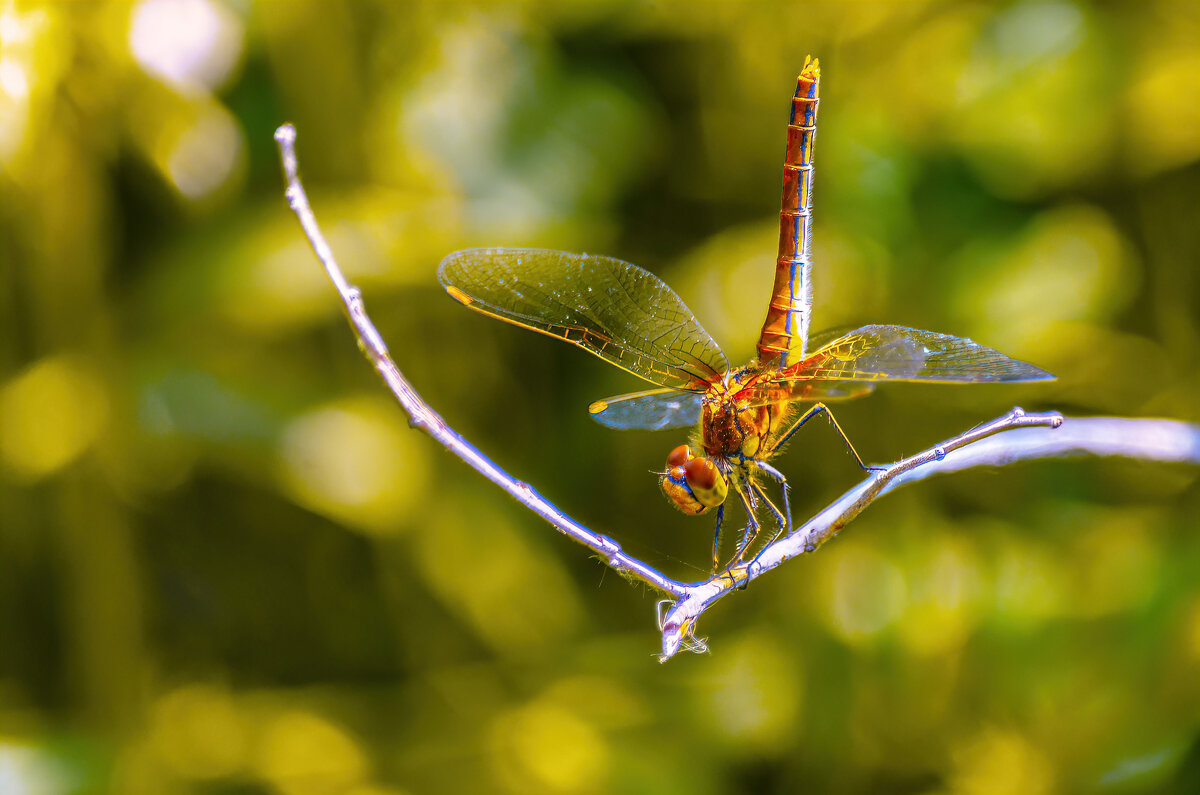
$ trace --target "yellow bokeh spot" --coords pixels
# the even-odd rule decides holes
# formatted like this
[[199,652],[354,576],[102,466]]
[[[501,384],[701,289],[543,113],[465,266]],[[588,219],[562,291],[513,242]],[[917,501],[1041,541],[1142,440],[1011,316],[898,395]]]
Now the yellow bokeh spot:
[[584,716],[591,722],[604,728],[623,728],[644,723],[650,719],[650,712],[642,699],[615,679],[601,676],[577,676],[557,681],[544,692],[546,698],[569,709],[576,714]]
[[995,609],[999,618],[1012,625],[1031,627],[1064,613],[1065,590],[1060,556],[1029,539],[1013,539],[1002,548],[995,563],[994,582]]
[[[943,131],[938,124],[954,103],[956,85],[984,18],[983,10],[973,5],[963,4],[944,8],[922,25],[913,28],[901,38],[893,58],[883,62],[886,68],[884,79],[879,82],[880,90],[869,101],[876,106],[886,103],[891,107],[897,125],[911,136],[923,139],[931,133],[938,134]],[[938,53],[938,57],[930,58],[929,53]]]
[[876,549],[862,542],[847,540],[825,547],[829,552],[820,575],[814,579],[813,589],[819,616],[834,634],[850,643],[867,644],[896,621],[904,611],[908,597],[906,581],[901,570]]
[[975,319],[973,333],[1012,354],[1011,346],[1025,346],[1032,340],[1049,338],[1054,323],[1076,320],[1108,320],[1135,296],[1135,275],[1129,246],[1109,216],[1099,208],[1086,205],[1065,205],[1046,211],[1031,222],[1019,243],[1001,258],[983,267],[972,267],[965,272],[973,273],[957,302],[965,316]]
[[246,762],[247,729],[227,690],[210,685],[192,685],[170,692],[156,703],[152,712],[151,741],[161,760],[177,777],[202,779],[229,776],[239,771]]
[[1200,51],[1194,48],[1157,46],[1147,50],[1149,62],[1139,70],[1140,77],[1130,88],[1126,99],[1131,140],[1129,150],[1138,154],[1124,160],[1136,175],[1142,177],[1187,164],[1200,157]]
[[955,91],[959,110],[947,119],[954,127],[952,134],[972,167],[994,193],[1012,198],[1041,195],[1084,178],[1108,159],[1114,145],[1118,117],[1103,100],[1110,88],[1098,78],[1102,56],[1093,15],[1080,5],[1068,2],[1018,2],[992,16],[969,61],[960,68]]
[[161,142],[162,149],[155,153],[157,164],[182,196],[193,201],[202,199],[221,188],[235,173],[244,157],[242,133],[233,115],[218,105],[207,106],[186,125],[173,130]]
[[772,221],[726,230],[705,240],[684,258],[676,272],[667,275],[667,281],[674,286],[714,337],[722,342],[735,358],[752,350],[759,332],[754,322],[761,322],[765,296],[769,295],[772,285],[772,262],[777,243],[778,221]]
[[163,87],[154,84],[146,86],[132,96],[127,110],[133,137],[147,158],[184,200],[204,206],[233,188],[244,171],[246,153],[243,134],[237,120],[229,110],[206,94],[184,96],[175,94]]
[[368,762],[357,742],[341,728],[322,718],[308,712],[292,711],[278,716],[265,728],[255,766],[257,772],[285,795],[303,795],[321,792],[341,792],[361,784],[368,773]]
[[285,430],[280,445],[278,471],[284,489],[297,503],[352,527],[371,533],[393,533],[423,498],[429,484],[428,461],[418,433],[407,427],[401,409],[381,400],[363,397],[328,405],[294,419]]
[[[400,285],[430,285],[435,263],[460,242],[461,204],[455,199],[413,192],[372,188],[341,196],[322,196],[320,202],[321,223],[328,243],[337,254],[347,278],[375,302]],[[256,220],[221,265],[216,290],[219,311],[232,323],[254,335],[288,334],[340,315],[339,306],[326,273],[315,260],[306,239],[295,232],[295,218],[283,208]]]
[[[308,325],[335,312],[334,295],[326,274],[313,260],[312,251],[305,240],[286,235],[284,230],[293,231],[283,222],[295,220],[280,215],[269,228],[271,233],[249,240],[240,256],[232,258],[221,285],[224,301],[223,311],[231,322],[256,333],[287,330]],[[326,233],[330,245],[349,261],[356,261],[364,255],[362,242],[357,236],[349,234],[345,226],[325,221]]]
[[492,503],[474,504],[463,495],[441,495],[433,521],[415,539],[419,570],[433,592],[467,621],[479,637],[496,649],[525,655],[550,643],[558,643],[578,625],[582,611],[572,583],[555,560],[539,552],[522,534],[530,528],[515,528]]
[[496,765],[514,790],[552,792],[604,791],[602,785],[609,764],[609,750],[605,738],[591,724],[564,708],[544,700],[539,700],[498,716],[491,730],[491,743]]
[[[1038,363],[1058,375],[1061,380],[1053,386],[1054,399],[1060,403],[1087,406],[1090,413],[1128,414],[1131,406],[1138,406],[1137,415],[1152,415],[1159,412],[1142,404],[1150,390],[1160,387],[1163,380],[1128,378],[1130,363],[1136,362],[1139,371],[1145,373],[1167,373],[1175,371],[1164,345],[1142,335],[1121,333],[1100,322],[1076,321],[1060,321],[1048,324],[1034,323],[1030,325],[1040,330],[1037,337],[1023,345],[1024,358]],[[1195,402],[1193,398],[1187,402],[1187,407],[1175,412],[1161,412],[1166,416],[1186,414]],[[1179,380],[1180,388],[1187,389],[1186,381]],[[1188,396],[1194,398],[1195,389]]]
[[0,163],[12,169],[9,175],[26,177],[19,155],[32,151],[37,135],[49,114],[45,108],[55,100],[59,84],[70,65],[73,54],[71,38],[63,22],[61,10],[48,4],[18,4],[7,2],[0,5]]
[[948,777],[949,791],[963,795],[992,795],[996,793],[1019,793],[1033,795],[1054,791],[1055,773],[1050,761],[1036,746],[1019,733],[989,729],[965,741],[953,754],[953,768]]
[[980,562],[974,548],[962,540],[950,535],[928,539],[927,556],[915,566],[909,579],[909,600],[904,619],[898,626],[900,640],[912,653],[922,656],[943,655],[961,647],[978,621],[982,573]]
[[1157,519],[1151,514],[1129,510],[1114,510],[1103,515],[1095,517],[1077,538],[1075,553],[1071,555],[1073,578],[1077,590],[1072,601],[1078,616],[1095,617],[1134,610],[1142,606],[1153,596],[1158,579],[1160,559],[1158,550],[1149,532]]
[[765,634],[753,634],[742,638],[715,658],[710,672],[697,683],[707,702],[706,719],[727,742],[746,748],[763,749],[790,747],[794,741],[792,733],[803,703],[803,672],[800,665],[776,640]]
[[0,388],[0,460],[20,477],[32,481],[49,475],[72,463],[90,447],[102,432],[108,417],[109,405],[102,380],[85,363],[66,356],[43,359]]

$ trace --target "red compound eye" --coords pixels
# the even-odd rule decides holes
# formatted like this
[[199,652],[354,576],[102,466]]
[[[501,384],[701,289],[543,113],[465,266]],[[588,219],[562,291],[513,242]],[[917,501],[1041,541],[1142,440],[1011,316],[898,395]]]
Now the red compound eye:
[[712,462],[705,458],[696,458],[687,462],[684,467],[688,484],[695,489],[710,490],[715,486],[718,474]]
[[678,467],[685,466],[692,458],[692,454],[688,445],[684,444],[675,448],[668,454],[667,463],[669,467]]

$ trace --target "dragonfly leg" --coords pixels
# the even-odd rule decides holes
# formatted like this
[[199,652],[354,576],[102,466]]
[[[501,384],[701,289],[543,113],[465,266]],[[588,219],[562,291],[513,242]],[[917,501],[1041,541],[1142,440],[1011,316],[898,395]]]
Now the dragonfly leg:
[[[784,514],[786,518],[786,528],[789,533],[792,529],[792,517],[790,509],[790,486],[785,475],[777,469],[763,461],[756,461],[759,470],[774,480],[780,485],[784,510]],[[772,542],[779,537],[778,532]]]
[[[751,562],[756,561],[758,557],[766,547],[780,537],[788,526],[788,521],[784,514],[776,507],[770,499],[761,485],[754,483],[753,487],[759,494],[761,498],[775,516],[777,528],[775,532],[767,543],[755,555]],[[749,548],[748,544],[740,551],[739,560],[745,555]]]
[[721,504],[717,509],[712,554],[713,565],[712,572],[715,576],[720,567],[719,548],[723,518],[725,504]]
[[757,536],[758,528],[757,522],[754,524],[748,524],[743,530],[742,537],[735,552],[735,556],[731,562],[731,566],[742,562],[746,551]]
[[[742,500],[748,516],[748,522],[743,531],[742,539],[738,546],[734,557],[730,563],[730,567],[741,563],[747,550],[757,536],[760,526],[756,517],[757,501],[756,497],[761,491],[761,487],[751,481],[749,494],[739,489],[738,493]],[[772,511],[778,515],[778,511],[767,501]],[[762,494],[764,500],[766,500],[766,494]]]
[[866,465],[828,407],[822,403],[817,403],[806,412],[788,429],[781,435],[779,441],[775,444],[775,448],[782,446],[807,420],[820,413],[824,413],[828,420],[847,446],[861,468],[865,471],[883,471],[885,467]]

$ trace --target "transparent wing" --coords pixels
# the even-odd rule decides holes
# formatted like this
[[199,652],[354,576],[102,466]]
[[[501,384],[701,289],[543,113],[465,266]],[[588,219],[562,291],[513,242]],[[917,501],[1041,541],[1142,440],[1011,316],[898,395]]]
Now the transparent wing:
[[791,381],[782,383],[785,399],[789,401],[824,401],[853,399],[871,393],[876,387],[876,383],[849,381]]
[[847,325],[824,330],[810,334],[807,347],[811,351],[816,351],[833,341],[848,335],[857,329],[852,326]]
[[853,381],[865,386],[887,381],[945,383],[1028,382],[1054,379],[1053,375],[1028,363],[1011,358],[993,349],[960,337],[898,326],[868,325],[850,332],[827,343],[803,360],[765,379],[751,391],[762,392],[762,400],[780,400],[780,389],[787,389],[786,400],[817,400],[822,392]]
[[966,338],[898,326],[870,325],[855,330],[826,344],[807,359],[788,369],[796,372],[782,371],[784,375],[817,380],[849,380],[870,381],[891,380],[954,383],[1039,381],[1053,379],[1052,375],[1028,363],[1017,360]]
[[658,386],[701,392],[729,369],[725,355],[678,296],[664,282],[638,266],[607,257],[547,250],[521,249],[471,249],[447,255],[439,267],[438,278],[452,297],[478,312],[568,341]]
[[696,425],[700,419],[703,394],[672,389],[658,389],[621,395],[597,401],[589,406],[589,412],[596,421],[607,427],[615,429],[637,429],[656,430],[682,428]]

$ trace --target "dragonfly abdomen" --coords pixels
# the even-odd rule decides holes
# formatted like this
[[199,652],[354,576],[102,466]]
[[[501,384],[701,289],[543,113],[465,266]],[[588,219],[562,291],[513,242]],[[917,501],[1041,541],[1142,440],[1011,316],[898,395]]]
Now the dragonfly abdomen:
[[789,121],[780,218],[780,234],[774,285],[758,344],[759,364],[783,367],[804,356],[811,314],[810,248],[813,169],[813,153],[819,97],[819,63],[808,58],[798,78]]

